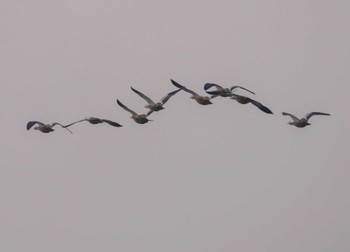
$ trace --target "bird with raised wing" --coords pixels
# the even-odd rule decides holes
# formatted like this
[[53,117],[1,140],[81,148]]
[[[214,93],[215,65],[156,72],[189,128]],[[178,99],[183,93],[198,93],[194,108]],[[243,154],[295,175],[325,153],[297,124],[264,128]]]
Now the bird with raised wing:
[[292,119],[292,121],[287,123],[290,125],[293,125],[299,128],[302,128],[306,126],[311,125],[308,121],[312,116],[317,115],[321,115],[330,116],[330,114],[329,113],[317,112],[313,112],[307,113],[304,117],[300,119],[295,116],[289,113],[283,112],[282,111],[282,115],[286,116],[290,116]]
[[[224,97],[231,97],[234,91],[239,88],[247,91],[253,94],[255,94],[255,93],[241,86],[233,86],[229,88],[224,88],[221,86],[217,84],[213,83],[208,83],[204,84],[204,89],[206,92],[207,93],[211,95],[211,98],[214,98],[219,96]],[[215,90],[208,90],[213,87],[215,87]]]
[[209,97],[207,96],[203,96],[199,95],[193,91],[181,85],[175,81],[171,79],[172,84],[178,88],[182,89],[182,90],[191,94],[192,96],[189,98],[196,100],[196,102],[202,105],[207,105],[212,104]]
[[231,99],[236,100],[238,103],[243,104],[251,103],[252,104],[258,108],[262,111],[268,114],[273,114],[273,113],[270,109],[263,105],[259,102],[248,97],[235,94],[232,94],[231,97]]
[[158,102],[155,103],[154,101],[147,96],[132,87],[131,86],[131,90],[137,94],[142,98],[148,103],[145,107],[146,108],[150,109],[150,110],[147,114],[147,116],[151,114],[152,112],[159,111],[164,109],[164,104],[174,95],[178,92],[182,90],[180,89],[178,89],[167,94]]
[[121,127],[123,126],[118,123],[110,120],[105,119],[101,119],[96,117],[87,117],[83,119],[72,123],[62,127],[65,127],[63,128],[69,127],[77,123],[86,121],[90,123],[91,124],[97,124],[106,123],[112,126],[117,127]]
[[152,121],[147,118],[148,115],[146,114],[138,114],[132,110],[127,107],[123,104],[117,99],[117,101],[118,105],[124,109],[125,110],[132,114],[133,115],[129,118],[132,118],[136,123],[140,124],[144,124],[148,122],[148,121]]
[[[29,121],[26,126],[27,130],[29,130],[34,126],[34,130],[38,130],[42,132],[43,133],[49,133],[55,130],[52,128],[57,125],[61,126],[61,127],[66,129],[72,134],[73,134],[67,127],[69,126],[64,126],[61,124],[57,122],[55,122],[51,124],[45,124],[41,122],[37,121]],[[37,125],[35,126],[33,125]]]

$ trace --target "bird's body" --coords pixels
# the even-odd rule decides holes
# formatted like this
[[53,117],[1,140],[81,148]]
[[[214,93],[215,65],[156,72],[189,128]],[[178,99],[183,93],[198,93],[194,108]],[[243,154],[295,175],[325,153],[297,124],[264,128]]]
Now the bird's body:
[[117,101],[118,105],[124,109],[125,110],[132,114],[131,118],[137,123],[140,124],[144,124],[152,120],[150,120],[146,117],[149,115],[143,114],[138,114],[132,110],[127,107],[123,104],[117,99]]
[[147,114],[147,116],[151,114],[153,112],[159,111],[164,109],[164,104],[174,95],[182,89],[178,89],[169,93],[162,98],[161,101],[155,103],[153,100],[139,91],[131,87],[132,91],[133,91],[145,100],[149,104],[145,105],[145,108],[147,108],[150,110]]
[[213,103],[211,102],[209,97],[203,96],[195,95],[189,98],[196,100],[195,101],[198,103],[202,105],[208,105]]
[[[29,121],[27,124],[26,129],[29,130],[34,126],[34,128],[32,129],[37,130],[38,130],[42,132],[43,133],[49,133],[55,130],[52,128],[57,125],[61,126],[62,128],[66,128],[71,134],[72,132],[66,127],[68,126],[63,126],[63,125],[57,122],[55,122],[51,124],[45,124],[41,122],[37,121]],[[33,125],[37,125],[35,126]]]
[[292,119],[292,121],[287,123],[290,125],[294,125],[296,127],[301,128],[305,127],[309,125],[311,125],[308,121],[312,116],[317,115],[323,115],[330,116],[330,114],[329,113],[317,112],[312,112],[308,113],[302,118],[300,118],[300,119],[293,115],[289,113],[283,112],[282,111],[282,115],[286,116],[290,116]]
[[245,104],[250,103],[254,105],[262,111],[268,114],[273,114],[273,113],[270,109],[263,105],[259,102],[248,97],[235,94],[232,94],[231,99],[235,100],[239,103],[241,104]]
[[151,110],[149,111],[156,112],[164,109],[163,104],[159,102],[157,102],[157,103],[145,105],[145,108],[147,108]]
[[83,119],[72,123],[65,126],[63,127],[69,127],[77,123],[85,121],[89,122],[91,124],[97,124],[106,123],[112,126],[117,127],[121,127],[123,126],[118,123],[110,120],[105,119],[101,119],[96,117],[87,117]]
[[199,95],[193,91],[181,85],[173,80],[171,80],[172,84],[182,90],[191,94],[192,96],[189,98],[196,100],[196,102],[202,105],[207,105],[212,104],[209,97],[207,96],[203,96]]

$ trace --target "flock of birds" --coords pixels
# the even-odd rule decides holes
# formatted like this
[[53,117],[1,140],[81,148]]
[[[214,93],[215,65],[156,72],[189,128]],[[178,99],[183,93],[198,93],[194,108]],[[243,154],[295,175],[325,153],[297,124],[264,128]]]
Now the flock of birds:
[[[149,97],[132,87],[131,90],[144,99],[148,103],[144,107],[150,110],[145,114],[139,114],[126,106],[119,100],[117,98],[117,104],[122,108],[131,114],[131,118],[138,124],[144,124],[151,120],[147,117],[153,113],[164,109],[164,104],[172,97],[180,91],[184,91],[192,95],[190,98],[195,100],[199,104],[204,105],[208,105],[212,104],[211,100],[217,97],[227,97],[236,101],[241,104],[246,104],[250,103],[265,113],[270,114],[274,114],[271,110],[257,101],[246,96],[239,95],[234,92],[241,89],[255,95],[255,93],[241,86],[233,86],[229,88],[225,88],[217,84],[209,83],[204,84],[204,91],[211,96],[202,96],[171,79],[172,83],[177,89],[165,95],[159,102],[155,102]],[[71,133],[73,132],[68,128],[73,125],[82,122],[88,122],[91,124],[95,124],[106,123],[115,127],[122,127],[122,125],[116,122],[110,120],[97,118],[98,117],[87,117],[85,118],[66,125],[56,122],[51,124],[47,124],[37,121],[29,121],[27,124],[27,130],[33,129],[38,130],[44,133],[49,133],[53,131],[55,126],[57,125],[67,130]],[[316,112],[307,113],[303,118],[298,118],[290,113],[282,112],[282,115],[291,117],[292,121],[288,122],[288,124],[301,128],[310,125],[309,120],[313,115],[323,115],[330,116],[330,113]]]

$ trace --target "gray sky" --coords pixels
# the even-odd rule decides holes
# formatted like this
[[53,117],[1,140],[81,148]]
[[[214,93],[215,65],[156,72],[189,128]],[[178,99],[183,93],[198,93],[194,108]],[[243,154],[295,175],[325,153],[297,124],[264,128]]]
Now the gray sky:
[[[341,252],[350,250],[349,149],[350,34],[347,27],[350,22],[350,2],[345,0],[249,1],[114,1],[110,0],[28,1],[3,0],[0,4],[1,51],[0,68],[2,126],[0,152],[0,251],[167,251],[171,252],[254,251],[319,251]],[[156,100],[174,89],[170,82],[170,78],[204,95],[203,83],[213,82],[226,86],[241,85],[256,92],[255,98],[270,108],[275,115],[268,115],[249,105],[241,105],[228,99],[215,99],[211,106],[200,106],[190,99],[187,93],[181,92],[168,101],[165,110],[151,115],[154,121],[144,125],[135,124],[115,102],[116,98],[137,112],[145,112],[145,102],[130,90],[131,85]],[[87,116],[95,116],[110,119],[123,124],[123,128],[83,123],[72,126],[73,135],[59,128],[50,135],[24,129],[29,120],[69,123]],[[310,127],[300,129],[287,125],[289,119],[281,115],[282,110],[301,116],[310,111],[331,112],[331,117],[312,117]]]

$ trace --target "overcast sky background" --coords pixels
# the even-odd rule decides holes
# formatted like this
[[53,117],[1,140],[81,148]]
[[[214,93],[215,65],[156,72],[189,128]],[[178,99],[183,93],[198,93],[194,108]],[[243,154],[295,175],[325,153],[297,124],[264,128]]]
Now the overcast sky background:
[[[41,0],[25,1],[2,0],[0,4],[1,51],[0,64],[1,105],[0,184],[0,251],[120,251],[185,252],[272,251],[297,252],[324,251],[341,252],[350,250],[350,170],[349,113],[350,69],[350,2],[346,0],[248,1],[155,1],[98,1],[86,0],[52,1]],[[273,116],[263,113],[252,105],[241,105],[229,99],[216,98],[211,106],[202,106],[190,99],[188,93],[180,92],[167,102],[165,110],[150,115],[151,122],[141,126],[133,122],[129,114],[116,104],[116,98],[137,112],[145,112],[145,102],[130,90],[130,85],[156,100],[173,90],[171,78],[203,95],[203,83],[212,82],[225,86],[241,85],[255,92],[255,96],[239,91],[261,102],[273,111]],[[95,116],[116,121],[125,127],[119,128],[83,123],[72,126],[73,135],[60,128],[49,134],[24,129],[29,120],[69,123],[87,116]],[[331,117],[320,116],[311,118],[311,126],[301,129],[287,125],[289,118],[281,115],[282,110],[300,116],[311,111],[331,112]]]

